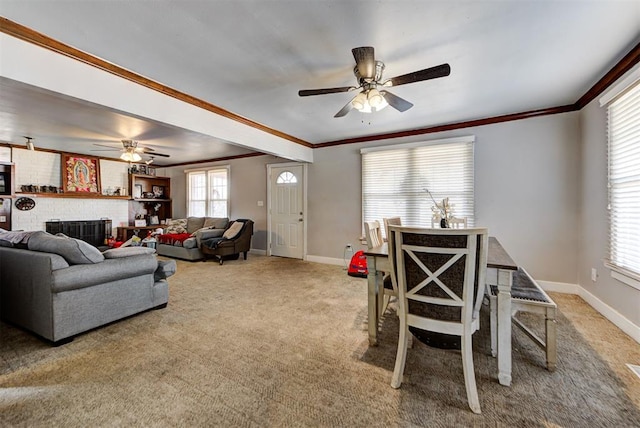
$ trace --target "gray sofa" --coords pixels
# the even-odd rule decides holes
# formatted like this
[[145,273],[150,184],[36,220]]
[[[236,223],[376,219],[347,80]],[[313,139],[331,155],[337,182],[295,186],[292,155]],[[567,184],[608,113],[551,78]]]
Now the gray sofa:
[[189,261],[202,260],[204,256],[200,249],[201,243],[204,239],[218,238],[222,236],[229,224],[229,218],[201,217],[190,217],[183,219],[173,219],[167,224],[163,230],[163,234],[157,237],[157,251],[159,255],[187,260]]
[[166,279],[174,273],[176,268],[175,261],[158,261],[152,249],[143,247],[114,249],[101,253],[94,247],[77,239],[53,235],[43,232],[33,232],[28,238],[25,248],[8,247],[5,240],[0,248],[0,314],[3,320],[26,329],[56,344],[66,343],[78,334],[149,309],[165,307],[168,301],[168,284]]

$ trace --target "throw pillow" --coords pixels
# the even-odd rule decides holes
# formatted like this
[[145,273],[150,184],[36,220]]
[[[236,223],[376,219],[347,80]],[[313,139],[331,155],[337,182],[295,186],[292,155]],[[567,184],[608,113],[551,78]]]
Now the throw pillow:
[[105,259],[114,259],[127,257],[139,255],[146,255],[155,253],[155,249],[146,247],[126,247],[122,248],[116,248],[107,250],[102,253]]
[[187,219],[175,219],[169,221],[165,230],[165,234],[178,234],[187,233]]
[[70,265],[79,264],[92,264],[102,262],[104,257],[97,248],[81,240],[68,237],[62,234],[52,235],[46,232],[39,231],[32,234],[29,239],[28,246],[29,250],[53,253],[62,256]]
[[232,239],[236,237],[240,232],[241,231],[244,224],[243,222],[236,221],[224,232],[223,237],[223,238],[228,239]]

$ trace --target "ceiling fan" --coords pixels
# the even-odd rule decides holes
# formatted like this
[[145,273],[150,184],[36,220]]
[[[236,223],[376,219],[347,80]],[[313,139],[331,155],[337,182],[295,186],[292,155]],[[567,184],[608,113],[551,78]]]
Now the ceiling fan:
[[120,159],[130,162],[138,162],[142,160],[142,155],[150,157],[144,163],[151,164],[156,156],[165,157],[170,157],[170,155],[157,152],[153,148],[139,145],[137,141],[133,140],[121,140],[122,148],[113,147],[102,144],[95,143],[96,146],[105,147],[109,147],[109,149],[97,149],[93,151],[107,151],[120,150],[122,153]]
[[449,64],[443,64],[395,77],[382,81],[382,74],[385,67],[384,62],[375,60],[373,47],[358,47],[351,50],[355,60],[354,74],[359,86],[349,86],[332,88],[300,90],[297,94],[302,97],[360,90],[358,94],[337,113],[333,117],[343,117],[354,108],[362,112],[368,113],[381,110],[388,105],[403,113],[414,105],[382,88],[397,86],[442,77],[448,76],[451,70]]

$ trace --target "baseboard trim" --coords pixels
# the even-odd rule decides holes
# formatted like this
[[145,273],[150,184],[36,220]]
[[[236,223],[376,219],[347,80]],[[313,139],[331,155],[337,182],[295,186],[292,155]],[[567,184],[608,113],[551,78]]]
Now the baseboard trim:
[[569,294],[580,295],[580,291],[581,287],[576,284],[565,283],[555,282],[548,281],[536,280],[543,290],[548,291],[561,293],[565,294]]
[[579,296],[606,318],[628,335],[633,338],[636,342],[640,343],[640,326],[635,325],[621,314],[594,295],[582,287],[580,287],[580,292]]
[[345,263],[343,259],[334,258],[326,257],[321,256],[307,255],[305,259],[307,261],[320,263],[334,265],[343,266],[344,268],[345,264]]
[[251,248],[249,252],[251,254],[259,255],[264,256],[266,256],[266,250],[255,249]]
[[541,281],[537,280],[541,287],[546,291],[577,295],[580,297],[602,315],[628,335],[633,338],[636,342],[640,343],[640,327],[634,324],[613,308],[591,293],[584,288],[577,284],[560,283],[547,281]]

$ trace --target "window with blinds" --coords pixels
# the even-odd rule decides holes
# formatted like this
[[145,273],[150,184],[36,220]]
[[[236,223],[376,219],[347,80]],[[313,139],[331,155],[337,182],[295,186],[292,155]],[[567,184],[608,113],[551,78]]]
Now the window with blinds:
[[188,216],[209,217],[229,217],[229,167],[225,167],[206,170],[190,171],[186,171],[187,177],[188,195],[187,206]]
[[431,227],[433,201],[426,190],[439,202],[448,197],[455,217],[461,218],[466,217],[468,226],[472,227],[474,223],[474,136],[470,136],[418,143],[362,149],[362,194],[363,222],[397,216],[401,217],[402,223],[408,225]]
[[640,81],[634,85],[608,104],[608,163],[609,207],[609,263],[640,280]]

